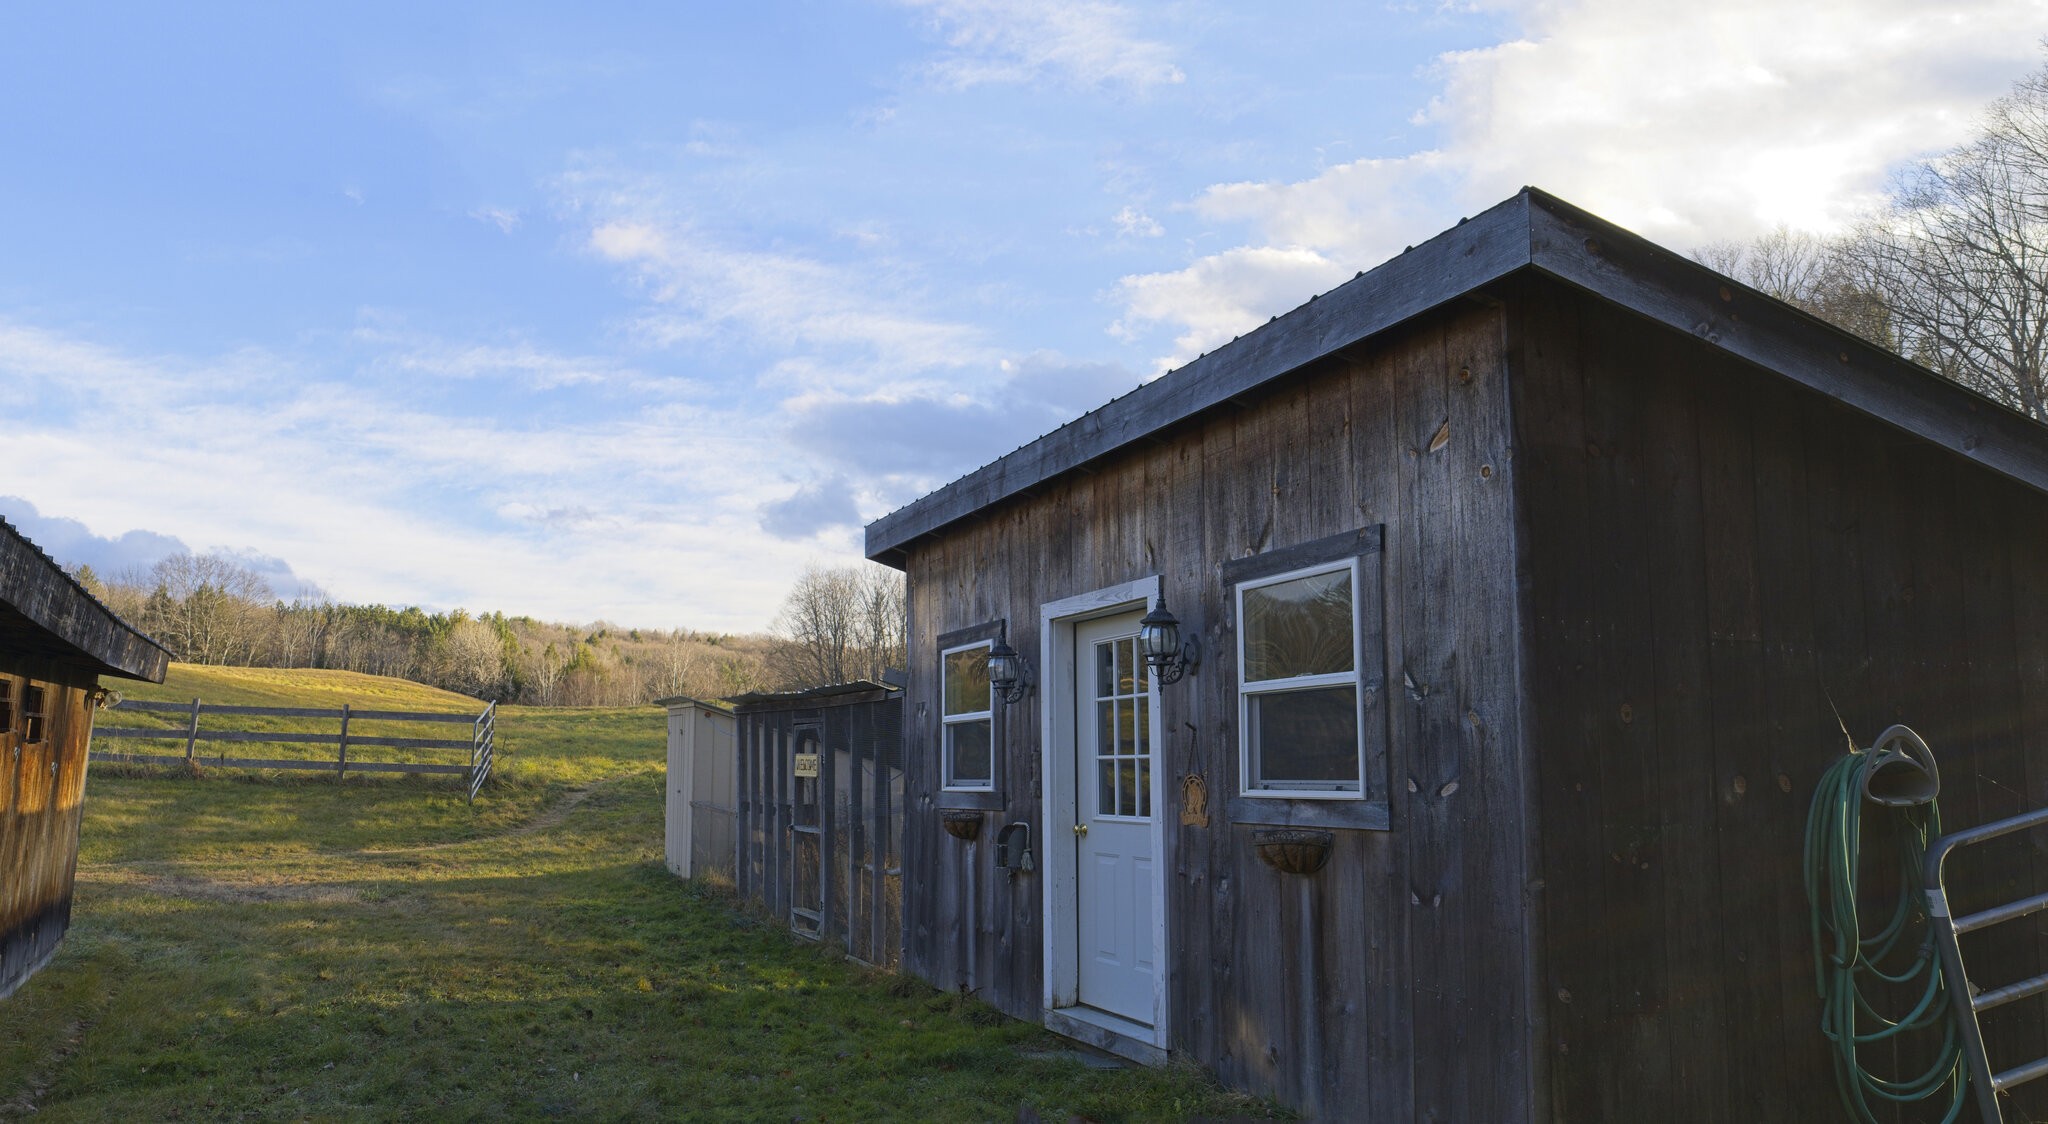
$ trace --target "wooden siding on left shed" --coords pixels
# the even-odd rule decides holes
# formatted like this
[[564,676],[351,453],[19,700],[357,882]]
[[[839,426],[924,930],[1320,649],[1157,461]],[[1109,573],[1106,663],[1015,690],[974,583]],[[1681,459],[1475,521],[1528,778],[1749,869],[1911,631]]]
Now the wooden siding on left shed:
[[[69,924],[92,716],[93,678],[55,663],[11,659],[0,661],[0,680],[7,682],[16,720],[0,738],[0,998],[10,994],[52,955]],[[30,686],[44,692],[44,738],[27,742],[20,709]]]

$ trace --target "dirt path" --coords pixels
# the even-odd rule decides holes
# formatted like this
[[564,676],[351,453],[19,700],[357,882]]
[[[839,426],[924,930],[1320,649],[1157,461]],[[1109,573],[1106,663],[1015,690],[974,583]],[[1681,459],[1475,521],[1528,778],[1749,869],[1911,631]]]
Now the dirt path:
[[346,853],[370,857],[422,853],[471,846],[481,843],[525,837],[555,828],[564,822],[572,812],[590,797],[598,788],[611,783],[618,778],[607,778],[568,791],[561,800],[524,823],[508,830],[491,835],[447,842],[395,848],[361,849]]

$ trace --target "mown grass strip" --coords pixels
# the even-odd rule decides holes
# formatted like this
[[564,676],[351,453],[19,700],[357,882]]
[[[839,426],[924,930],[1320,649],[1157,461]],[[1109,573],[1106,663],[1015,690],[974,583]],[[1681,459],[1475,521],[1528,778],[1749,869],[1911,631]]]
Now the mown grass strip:
[[1050,1121],[1078,1113],[1100,1121],[1266,1113],[1265,1106],[1221,1092],[1194,1070],[1092,1070],[1066,1054],[1066,1043],[971,1000],[856,966],[741,908],[716,887],[676,882],[661,865],[663,713],[654,709],[562,711],[508,708],[501,719],[502,774],[474,809],[432,779],[126,777],[96,767],[89,784],[74,929],[58,959],[0,1010],[0,1116],[34,1111],[44,1120],[269,1118],[887,1120],[1012,1120],[1025,1104]]

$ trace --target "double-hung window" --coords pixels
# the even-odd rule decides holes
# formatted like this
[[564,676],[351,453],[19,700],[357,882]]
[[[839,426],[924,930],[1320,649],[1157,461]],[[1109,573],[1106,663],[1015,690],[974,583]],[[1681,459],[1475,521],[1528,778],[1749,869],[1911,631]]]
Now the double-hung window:
[[993,643],[986,640],[942,651],[942,787],[953,790],[989,791],[994,789],[994,766],[992,697],[988,674],[988,657]]
[[1238,622],[1242,791],[1249,796],[1339,799],[1364,796],[1365,754],[1362,721],[1358,561],[1353,558],[1239,583],[1235,589]]

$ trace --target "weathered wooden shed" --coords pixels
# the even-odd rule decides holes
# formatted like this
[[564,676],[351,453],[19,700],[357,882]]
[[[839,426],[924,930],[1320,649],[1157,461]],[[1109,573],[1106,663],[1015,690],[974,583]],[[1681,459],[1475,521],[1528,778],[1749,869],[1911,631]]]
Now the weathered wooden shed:
[[[867,555],[908,572],[910,676],[906,691],[905,967],[937,984],[1139,1059],[1181,1055],[1314,1115],[1363,1120],[1819,1120],[1839,1111],[1815,990],[1800,861],[1808,799],[1846,740],[1910,722],[1941,755],[1950,828],[2048,805],[2048,430],[1988,400],[1532,188],[1301,307],[868,526]],[[1956,878],[1958,894],[2006,898],[2047,889],[2048,852],[2018,843]],[[1141,619],[1163,601],[1199,648],[1185,678],[1165,684],[1136,661]],[[987,830],[969,842],[946,825],[971,814],[1030,828],[1035,869],[998,868]],[[2033,931],[1992,940],[1973,967],[1998,981],[2041,973],[2044,942]],[[1994,1051],[2022,1061],[2048,1052],[2048,1024],[2015,1006],[1988,1024]],[[990,690],[985,661],[1006,642],[1029,666],[1014,703]]]
[[730,698],[736,718],[738,809],[736,888],[741,895],[756,900],[800,935],[837,944],[853,957],[871,965],[895,966],[901,948],[903,891],[900,852],[903,826],[902,691],[896,686],[867,680],[791,692],[746,694]]
[[0,810],[0,999],[9,995],[53,955],[69,923],[89,742],[101,675],[162,682],[169,654],[149,638],[121,621],[12,526],[0,519]]
[[685,878],[705,876],[732,878],[735,869],[737,805],[736,770],[737,757],[735,717],[729,704],[678,696],[655,700],[667,709],[667,791],[665,809],[665,860],[672,873]]

